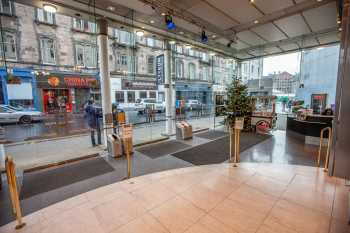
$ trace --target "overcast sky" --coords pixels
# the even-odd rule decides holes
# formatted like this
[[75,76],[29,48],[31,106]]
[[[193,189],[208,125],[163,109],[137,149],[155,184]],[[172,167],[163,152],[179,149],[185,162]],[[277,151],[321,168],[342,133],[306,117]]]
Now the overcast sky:
[[299,63],[300,57],[300,53],[290,53],[292,54],[288,54],[277,56],[275,56],[264,58],[263,69],[263,75],[265,76],[272,73],[277,72],[275,73],[286,71],[292,74],[298,73],[300,64]]

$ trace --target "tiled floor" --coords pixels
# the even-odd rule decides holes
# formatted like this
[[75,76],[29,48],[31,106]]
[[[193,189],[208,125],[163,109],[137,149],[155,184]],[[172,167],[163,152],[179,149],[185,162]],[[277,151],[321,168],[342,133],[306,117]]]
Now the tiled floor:
[[350,228],[347,224],[347,212],[348,204],[347,197],[349,190],[342,179],[327,176],[321,169],[307,166],[263,163],[242,163],[236,168],[229,164],[221,164],[174,169],[142,176],[96,189],[55,204],[29,215],[23,219],[28,225],[21,230],[14,230],[15,223],[11,223],[0,228],[1,233],[17,232],[22,233],[72,233],[172,233],[327,233],[350,233]]

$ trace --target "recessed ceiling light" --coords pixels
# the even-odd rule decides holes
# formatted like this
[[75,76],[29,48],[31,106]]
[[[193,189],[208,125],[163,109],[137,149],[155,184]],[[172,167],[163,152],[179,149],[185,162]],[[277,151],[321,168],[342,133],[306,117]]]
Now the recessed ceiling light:
[[254,3],[256,1],[254,0],[250,0],[250,3]]
[[340,24],[341,22],[341,20],[337,20],[337,23]]
[[145,29],[145,27],[143,26],[140,28]]
[[57,10],[56,6],[49,4],[44,4],[43,7],[44,10],[51,13],[56,13],[57,11]]
[[216,38],[216,35],[214,34],[213,33],[212,38]]
[[181,31],[178,33],[182,35],[185,33]]
[[113,6],[109,6],[106,8],[110,11],[115,11],[115,7]]
[[156,22],[154,20],[150,20],[150,23],[153,24]]
[[342,30],[341,26],[338,30],[338,31],[342,31]]
[[162,11],[161,15],[164,16],[167,14],[163,12]]
[[317,2],[322,2],[324,0],[317,0]]
[[258,24],[260,22],[258,20],[254,20],[254,24]]
[[175,44],[177,42],[173,40],[172,40],[168,42],[170,43],[168,44]]
[[136,31],[136,35],[140,37],[144,36],[144,32],[142,31]]

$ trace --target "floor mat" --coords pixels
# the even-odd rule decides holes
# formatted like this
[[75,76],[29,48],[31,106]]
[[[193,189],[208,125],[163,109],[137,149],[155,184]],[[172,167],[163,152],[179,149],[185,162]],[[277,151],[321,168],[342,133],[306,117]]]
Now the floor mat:
[[226,136],[228,136],[228,133],[223,131],[217,130],[218,131],[214,130],[210,130],[208,131],[196,134],[194,134],[194,136],[207,139],[213,140]]
[[[193,164],[196,165],[204,165],[208,164],[221,163],[229,159],[229,137],[221,138],[192,148],[187,150],[172,154],[173,156]],[[267,139],[271,137],[270,135],[264,135],[252,133],[241,133],[240,150],[241,152]]]
[[114,168],[110,165],[103,159],[103,158],[100,157],[96,158],[88,159],[57,167],[33,172],[24,173],[23,181],[23,185],[20,194],[20,199],[22,200],[36,195],[42,193],[75,183],[80,181],[98,176],[107,173],[114,171]]
[[179,141],[174,140],[170,140],[170,141],[163,142],[149,145],[136,149],[139,152],[153,159],[166,155],[171,154],[176,152],[190,147],[190,146]]

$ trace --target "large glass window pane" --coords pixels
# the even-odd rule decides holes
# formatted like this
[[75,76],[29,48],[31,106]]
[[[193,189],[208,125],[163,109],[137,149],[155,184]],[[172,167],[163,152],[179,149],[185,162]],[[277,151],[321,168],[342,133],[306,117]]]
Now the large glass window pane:
[[[17,59],[16,44],[16,38],[15,34],[7,32],[3,32],[3,44],[0,40],[1,47],[0,48],[1,60],[2,58],[3,60],[4,54],[6,59],[15,60]],[[5,51],[5,55],[4,53],[3,51]],[[0,35],[1,37],[1,32]]]
[[41,48],[42,62],[44,64],[54,64],[56,63],[56,59],[55,52],[56,54],[55,47],[55,42],[53,39],[47,38],[41,38],[40,41]]
[[12,15],[13,14],[12,9],[12,1],[8,0],[1,0],[0,3],[0,12],[4,14]]

